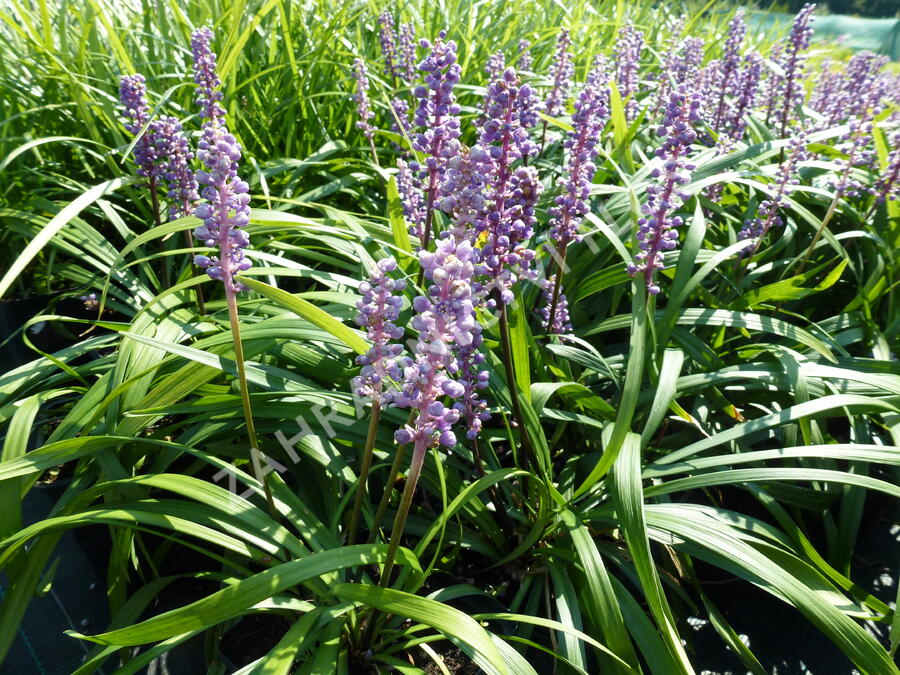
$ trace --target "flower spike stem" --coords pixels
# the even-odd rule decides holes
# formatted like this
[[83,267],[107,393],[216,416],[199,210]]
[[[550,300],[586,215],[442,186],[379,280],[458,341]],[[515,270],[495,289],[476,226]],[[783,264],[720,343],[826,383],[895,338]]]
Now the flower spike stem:
[[[267,482],[263,473],[261,459],[253,417],[244,362],[244,356],[240,332],[236,294],[231,283],[225,285],[225,290],[233,341],[235,356],[244,414],[250,446],[250,455],[255,477],[259,481],[263,488],[269,509],[273,518],[278,521],[279,517]],[[223,259],[226,254],[223,250]]]
[[381,407],[380,403],[376,398],[373,402],[366,442],[361,459],[361,465],[356,493],[349,528],[347,544],[352,546],[355,542],[363,501],[367,494],[367,481],[373,458],[375,439],[376,439]]
[[396,480],[406,454],[407,444],[397,446],[395,457],[389,472],[388,479],[385,485],[384,493],[380,501],[374,517],[367,543],[374,543],[380,528],[383,519],[389,504],[393,485]]
[[565,262],[568,244],[568,240],[565,240],[561,245],[556,262],[556,271],[553,286],[551,300],[549,310],[549,321],[552,322],[556,316],[556,311],[559,300],[561,282],[565,267]]
[[[426,438],[420,435],[415,444],[409,472],[403,494],[395,517],[387,553],[379,583],[380,587],[388,588],[398,546],[402,537],[415,489],[423,467],[427,451]],[[363,640],[363,645],[370,645],[379,614],[379,610],[374,610],[368,618]],[[385,494],[390,494],[388,488]]]

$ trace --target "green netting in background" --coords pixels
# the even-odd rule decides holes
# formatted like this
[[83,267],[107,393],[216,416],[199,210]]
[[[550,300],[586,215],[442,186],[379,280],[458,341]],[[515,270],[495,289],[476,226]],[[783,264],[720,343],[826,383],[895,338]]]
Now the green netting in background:
[[[844,15],[817,15],[814,22],[815,37],[820,40],[824,39],[855,50],[868,50],[887,55],[894,61],[900,61],[900,19],[874,19],[853,17]],[[748,20],[752,30],[758,30],[782,32],[787,31],[795,15],[775,12],[755,11],[748,13]]]

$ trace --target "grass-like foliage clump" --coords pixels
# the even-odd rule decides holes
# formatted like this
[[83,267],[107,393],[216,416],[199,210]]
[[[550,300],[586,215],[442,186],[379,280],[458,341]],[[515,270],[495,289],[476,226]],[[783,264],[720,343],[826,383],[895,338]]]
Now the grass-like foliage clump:
[[[104,526],[110,625],[69,633],[89,648],[72,673],[135,672],[195,636],[205,636],[210,672],[226,672],[217,639],[263,622],[259,645],[224,655],[239,673],[693,673],[709,660],[695,633],[704,622],[737,668],[769,673],[752,631],[719,606],[726,594],[771,595],[788,616],[801,616],[863,674],[892,674],[900,627],[891,597],[859,575],[857,544],[900,493],[900,321],[896,299],[900,273],[900,79],[885,57],[816,42],[814,5],[803,8],[783,35],[760,34],[752,15],[721,5],[638,3],[419,2],[379,11],[373,3],[262,2],[73,3],[11,3],[0,15],[0,165],[3,169],[0,296],[26,315],[2,344],[9,354],[30,354],[0,375],[0,664],[11,648],[32,598],[52,588],[58,541],[68,530]],[[32,491],[53,482],[56,501],[48,517],[25,526],[22,507]],[[170,588],[191,588],[165,613],[154,602]],[[791,658],[791,635],[764,649]]]

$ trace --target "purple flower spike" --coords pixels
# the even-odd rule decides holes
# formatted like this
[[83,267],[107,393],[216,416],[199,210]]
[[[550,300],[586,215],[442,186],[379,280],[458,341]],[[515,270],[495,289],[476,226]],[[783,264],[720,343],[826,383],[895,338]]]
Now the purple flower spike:
[[216,71],[216,56],[209,47],[214,33],[209,27],[203,27],[192,32],[191,43],[194,65],[194,81],[198,86],[195,102],[201,109],[200,115],[205,121],[217,123],[224,117],[225,111],[219,102],[224,98],[219,90],[221,83]]
[[519,41],[517,48],[518,56],[516,62],[516,68],[520,71],[527,71],[531,69],[532,65],[532,57],[530,51],[531,42],[524,39]]
[[425,206],[422,196],[421,182],[411,170],[407,162],[402,159],[398,159],[397,186],[405,218],[409,227],[409,233],[419,241],[423,240],[425,219]]
[[762,240],[772,226],[780,226],[784,223],[778,212],[787,205],[787,195],[793,186],[799,183],[796,174],[797,164],[805,158],[806,152],[807,132],[801,129],[792,139],[786,156],[779,166],[774,187],[774,194],[768,198],[761,201],[758,207],[756,215],[752,220],[747,220],[738,235],[738,240],[747,240],[747,245],[742,251],[742,256],[748,256],[757,250]]
[[[542,295],[545,305],[540,312],[542,319],[542,325],[548,333],[558,335],[571,333],[573,329],[570,320],[566,295],[562,292],[558,293],[555,308],[551,310],[553,290],[555,285],[556,275],[552,276],[542,281]],[[553,310],[554,316],[551,321],[550,314]]]
[[123,76],[120,81],[120,100],[126,120],[124,125],[127,131],[134,135],[138,134],[147,123],[150,118],[146,95],[146,88],[144,75],[139,74],[128,76]]
[[781,69],[781,74],[770,73],[768,85],[769,89],[769,108],[767,114],[767,123],[774,114],[777,126],[780,130],[780,137],[784,138],[791,120],[794,109],[802,103],[804,97],[803,82],[805,75],[805,52],[809,47],[813,31],[811,25],[816,4],[806,4],[796,16],[789,34],[772,56]]
[[663,64],[656,94],[656,101],[654,109],[658,114],[664,109],[673,87],[682,84],[689,84],[696,85],[702,73],[701,67],[704,55],[705,42],[702,38],[688,37],[679,42],[675,42],[671,45]]
[[416,313],[411,324],[418,333],[414,360],[407,360],[403,369],[403,382],[393,401],[397,407],[417,409],[418,415],[412,425],[404,426],[394,436],[399,443],[415,442],[417,449],[439,446],[451,447],[457,443],[452,427],[461,417],[459,408],[445,405],[444,398],[459,399],[465,396],[466,386],[450,377],[458,371],[456,352],[460,349],[470,348],[476,340],[479,325],[475,318],[471,282],[474,272],[473,257],[476,252],[468,241],[458,242],[451,236],[438,240],[435,252],[419,251],[420,262],[426,278],[431,282],[427,295],[416,296],[412,305]]
[[173,117],[166,117],[155,122],[161,142],[165,148],[164,155],[165,162],[161,168],[167,185],[167,197],[169,201],[169,218],[174,219],[191,215],[199,198],[197,181],[190,166],[194,158],[188,139],[184,134],[180,121]]
[[417,60],[415,34],[415,28],[411,23],[402,24],[399,39],[399,52],[400,62],[398,70],[399,77],[408,84],[414,82],[416,75],[416,68]]
[[714,131],[719,132],[723,126],[727,108],[727,97],[733,94],[735,90],[733,84],[737,79],[737,73],[741,63],[741,49],[747,30],[743,10],[738,10],[729,24],[723,56],[718,65],[717,80],[714,84],[714,90],[718,95],[718,101],[711,126]]
[[359,128],[367,139],[373,140],[375,130],[370,121],[376,115],[369,108],[368,90],[369,86],[368,73],[365,63],[360,57],[354,60],[353,70],[356,83],[356,94],[354,98],[357,104],[358,115],[360,119],[356,123],[357,128]]
[[139,175],[148,178],[154,187],[164,178],[167,184],[167,194],[170,218],[174,219],[190,214],[198,198],[196,181],[190,167],[193,157],[188,140],[182,131],[181,123],[175,117],[166,117],[151,121],[147,102],[144,76],[138,74],[122,77],[120,85],[120,96],[126,120],[125,127],[129,132],[136,135],[146,127],[146,131],[136,143],[134,151]]
[[482,127],[478,144],[471,149],[470,155],[476,162],[488,164],[484,173],[487,184],[485,213],[475,222],[477,232],[486,234],[479,271],[488,277],[486,292],[495,291],[504,304],[509,304],[513,298],[511,288],[520,276],[527,276],[535,253],[523,245],[531,236],[535,222],[534,209],[541,190],[541,184],[533,167],[520,167],[514,171],[511,164],[519,158],[535,153],[537,149],[526,130],[536,123],[536,96],[529,85],[520,83],[514,69],[508,67],[502,77],[491,84],[488,94],[491,101],[487,113],[487,119]]
[[634,119],[637,115],[639,106],[636,97],[639,85],[638,74],[641,56],[644,46],[644,36],[643,32],[636,30],[631,22],[627,22],[620,30],[614,47],[615,61],[615,77],[616,85],[623,100],[629,99],[626,105],[626,116],[629,121]]
[[380,14],[378,19],[379,27],[379,37],[384,63],[384,74],[389,77],[398,75],[396,47],[396,35],[394,29],[394,20],[392,16],[389,12],[385,11]]
[[356,396],[369,398],[380,403],[390,403],[393,398],[392,382],[398,381],[402,378],[401,364],[398,360],[404,350],[402,344],[391,344],[404,336],[404,329],[395,324],[402,306],[402,295],[394,295],[405,289],[405,280],[393,280],[388,274],[397,269],[395,258],[389,257],[379,261],[367,280],[359,284],[359,291],[363,298],[357,302],[358,314],[355,320],[358,326],[365,328],[372,347],[364,354],[357,357],[356,361],[361,367],[360,374],[351,381]]
[[564,143],[568,156],[564,174],[566,178],[565,192],[555,198],[555,206],[549,209],[551,237],[562,252],[569,242],[579,240],[578,228],[584,215],[590,211],[589,200],[591,185],[596,168],[594,161],[600,136],[608,117],[609,89],[602,74],[605,70],[605,63],[600,62],[589,76],[587,84],[577,100],[572,120],[573,128]]
[[882,100],[889,90],[880,72],[889,58],[863,50],[851,58],[843,72],[833,68],[823,68],[823,74],[818,77],[809,105],[825,117],[827,126],[833,126],[852,116],[863,117],[875,117],[883,107]]
[[656,132],[665,139],[655,153],[661,162],[650,173],[650,177],[657,180],[647,188],[648,198],[638,222],[639,228],[637,234],[640,250],[635,257],[636,262],[627,264],[628,273],[632,276],[643,273],[648,291],[652,295],[658,294],[661,290],[654,280],[654,271],[664,268],[662,252],[676,248],[678,240],[676,228],[683,224],[682,217],[673,214],[691,196],[680,189],[690,181],[690,173],[695,167],[686,159],[697,136],[692,125],[700,121],[700,96],[683,84],[677,91],[672,91],[663,122]]
[[140,74],[122,77],[120,83],[120,98],[125,119],[124,126],[131,134],[136,135],[146,128],[134,147],[134,156],[138,175],[149,179],[152,185],[163,175],[167,151],[167,140],[160,137],[160,127],[158,122],[150,124],[150,113],[146,98],[145,78]]
[[195,208],[194,215],[203,221],[202,225],[194,230],[194,236],[208,247],[219,247],[219,256],[197,255],[194,261],[197,266],[205,269],[212,279],[222,281],[228,293],[243,291],[245,287],[234,279],[235,275],[250,268],[251,264],[242,251],[249,245],[249,237],[243,228],[250,222],[249,185],[238,177],[237,169],[241,154],[241,146],[227,130],[224,123],[224,111],[218,103],[222,98],[215,69],[216,58],[209,46],[212,34],[209,28],[196,30],[192,38],[195,57],[195,72],[200,91],[197,101],[204,109],[202,114],[205,119],[198,148],[197,157],[207,169],[196,173],[197,182],[205,186],[200,195],[206,201]]
[[568,98],[568,92],[574,72],[574,64],[572,63],[570,50],[571,44],[571,37],[568,29],[562,29],[557,40],[556,53],[551,68],[552,86],[544,105],[544,110],[547,115],[553,117],[559,116],[563,112],[564,106]]
[[[423,229],[421,243],[426,248],[431,236],[431,212],[438,194],[438,190],[448,159],[458,154],[460,146],[458,139],[460,135],[459,107],[453,94],[453,87],[460,81],[460,67],[456,62],[456,44],[452,41],[445,41],[446,33],[442,31],[433,44],[423,39],[419,44],[430,52],[417,68],[425,73],[425,85],[416,86],[413,93],[419,101],[414,117],[414,125],[425,130],[412,135],[412,147],[426,156],[420,175],[426,191],[425,222]],[[418,163],[409,165],[412,170],[419,170]]]
[[451,232],[459,242],[464,239],[473,240],[476,224],[483,219],[487,204],[484,194],[492,164],[487,156],[477,146],[471,150],[465,150],[448,161],[444,180],[439,188],[442,198],[438,205],[439,209],[451,215]]

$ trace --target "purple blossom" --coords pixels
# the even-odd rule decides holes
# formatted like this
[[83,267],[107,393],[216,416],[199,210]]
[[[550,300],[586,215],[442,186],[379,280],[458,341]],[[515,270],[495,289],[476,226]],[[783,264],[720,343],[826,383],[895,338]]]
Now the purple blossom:
[[615,61],[615,82],[621,97],[628,100],[626,104],[626,116],[628,120],[632,120],[637,116],[638,108],[638,103],[636,99],[639,83],[638,74],[641,56],[644,46],[644,36],[643,32],[636,30],[631,22],[626,22],[620,30],[614,47]]
[[805,74],[805,52],[809,46],[813,31],[811,25],[816,4],[806,4],[796,16],[789,34],[781,44],[780,48],[772,56],[780,68],[781,74],[771,73],[769,77],[769,107],[767,113],[767,122],[774,114],[781,138],[785,137],[794,108],[801,104],[804,98],[803,81]]
[[425,212],[425,205],[422,196],[421,182],[404,159],[398,159],[397,186],[405,218],[409,227],[409,233],[421,242],[424,236]]
[[458,241],[465,239],[473,242],[476,224],[483,220],[487,203],[484,195],[492,165],[489,157],[479,145],[471,149],[465,149],[459,154],[448,160],[444,179],[439,190],[442,198],[438,204],[439,208],[450,215],[451,223],[450,231]]
[[[552,298],[556,279],[556,275],[542,280],[542,295],[545,305],[540,311],[543,328],[549,333],[558,335],[572,332],[573,328],[570,319],[566,294],[558,292],[554,308]],[[550,315],[552,310],[554,315],[551,321]]]
[[746,34],[747,28],[744,18],[744,11],[739,9],[735,14],[729,25],[722,58],[719,63],[715,89],[718,99],[717,107],[713,116],[711,127],[714,131],[719,132],[723,126],[727,109],[727,97],[735,94],[736,89],[735,84],[738,79],[737,74],[741,64],[741,47]]
[[601,63],[596,67],[575,104],[575,112],[572,119],[573,128],[563,144],[568,153],[564,175],[566,179],[564,192],[555,198],[555,206],[549,209],[550,221],[550,235],[562,252],[570,241],[579,239],[577,232],[583,216],[590,211],[589,198],[591,186],[596,167],[594,162],[601,133],[607,121],[608,113],[609,90],[602,77],[595,72],[603,70],[605,64]]
[[202,136],[198,146],[197,157],[207,169],[195,173],[198,183],[205,185],[200,195],[206,201],[195,208],[194,215],[204,222],[194,230],[194,236],[208,247],[219,247],[219,256],[196,255],[194,261],[197,266],[205,269],[212,279],[223,281],[227,292],[238,292],[246,288],[234,279],[237,273],[248,269],[252,266],[242,250],[249,245],[249,237],[244,227],[250,222],[249,185],[237,176],[238,163],[241,157],[241,146],[224,126],[224,111],[218,103],[222,98],[222,93],[213,87],[219,87],[219,79],[215,72],[215,55],[210,50],[209,45],[212,35],[208,27],[196,30],[192,37],[195,57],[196,80],[202,93],[197,98],[198,105],[204,108]]
[[363,133],[365,137],[371,141],[373,139],[375,130],[370,121],[375,115],[369,106],[368,91],[369,84],[367,68],[364,61],[360,58],[355,58],[353,68],[356,84],[356,94],[353,99],[356,100],[359,119],[355,124]]
[[201,109],[200,117],[207,122],[220,122],[225,113],[220,103],[223,97],[219,89],[221,83],[216,71],[216,56],[209,47],[214,33],[209,27],[203,27],[192,32],[191,43],[194,65],[194,81],[198,86],[195,102]]
[[413,25],[409,23],[404,23],[401,27],[399,39],[399,53],[400,61],[398,69],[398,76],[407,83],[413,82],[416,76],[416,68],[417,60],[415,34],[415,29]]
[[393,397],[393,392],[384,388],[392,381],[398,381],[402,378],[401,364],[398,360],[404,350],[402,344],[391,344],[403,337],[404,329],[395,324],[402,306],[402,295],[394,295],[405,290],[405,280],[393,280],[388,274],[397,269],[396,259],[389,257],[378,261],[368,280],[361,282],[358,289],[362,297],[356,304],[359,311],[355,319],[357,325],[366,329],[368,337],[372,345],[366,353],[356,358],[356,363],[361,366],[360,374],[351,381],[356,396],[369,398],[380,403],[389,403]]
[[691,196],[679,189],[690,182],[690,172],[696,167],[686,160],[692,145],[698,139],[692,125],[700,121],[701,100],[697,92],[691,92],[685,84],[671,93],[663,121],[656,133],[664,138],[662,146],[655,151],[660,163],[649,174],[657,182],[647,187],[648,202],[642,207],[642,217],[638,219],[639,228],[637,234],[640,250],[635,257],[636,262],[628,264],[628,273],[632,276],[643,273],[649,294],[656,295],[661,291],[654,281],[654,272],[664,267],[662,252],[676,248],[678,239],[676,228],[683,224],[683,219],[675,214],[679,207]]
[[396,35],[394,29],[394,18],[389,12],[385,11],[379,15],[378,21],[379,25],[379,37],[384,63],[384,75],[391,77],[399,75],[398,68],[396,64],[397,60],[396,47]]
[[128,76],[123,76],[120,81],[120,101],[125,119],[125,128],[133,135],[137,135],[150,119],[149,111],[146,96],[146,88],[144,75],[139,74]]
[[551,65],[550,75],[553,83],[544,105],[544,111],[548,116],[555,117],[560,115],[568,98],[568,92],[574,72],[574,65],[571,59],[570,49],[571,45],[571,37],[568,29],[562,29],[557,40],[556,52],[553,63]]
[[807,134],[805,130],[801,130],[792,138],[787,155],[779,166],[774,187],[773,194],[760,202],[756,215],[753,219],[745,221],[744,225],[738,236],[738,240],[747,240],[747,244],[741,254],[745,256],[750,255],[759,247],[761,241],[772,226],[783,226],[783,221],[778,212],[787,205],[786,197],[792,186],[798,184],[799,180],[795,176],[797,164],[804,159],[806,152],[806,144]]
[[839,168],[839,173],[829,177],[829,181],[838,196],[858,197],[864,189],[864,185],[851,174],[855,166],[868,164],[871,160],[867,156],[866,147],[872,137],[873,123],[867,119],[854,116],[848,120],[849,131],[843,138],[839,145],[846,154],[846,158],[840,158],[833,160]]
[[165,145],[165,152],[160,154],[165,158],[163,173],[167,186],[167,197],[169,201],[169,218],[174,219],[191,215],[199,198],[197,181],[190,166],[194,158],[188,139],[183,132],[181,122],[173,117],[166,117],[159,120],[157,126],[159,137]]
[[[425,164],[420,175],[426,187],[425,221],[421,242],[426,248],[430,237],[432,208],[438,195],[437,191],[442,178],[447,160],[459,153],[460,124],[458,115],[460,110],[453,93],[453,87],[460,81],[460,68],[456,61],[456,42],[445,40],[446,34],[442,30],[433,44],[423,39],[419,44],[430,52],[417,68],[425,73],[425,84],[415,87],[414,94],[419,102],[414,115],[414,124],[425,130],[412,135],[413,149],[426,155]],[[409,165],[412,170],[419,170],[418,163]]]
[[661,71],[660,81],[657,88],[655,109],[658,113],[664,108],[668,100],[672,87],[687,83],[695,84],[700,76],[705,44],[702,38],[688,37],[673,45],[667,53]]
[[724,147],[740,140],[743,136],[748,117],[755,106],[762,72],[762,60],[756,53],[748,53],[743,59],[742,66],[737,70],[733,94],[734,98],[728,104],[720,125],[720,144]]
[[513,170],[512,165],[517,159],[537,151],[526,129],[536,123],[535,107],[537,98],[529,85],[521,83],[513,68],[507,68],[502,77],[491,84],[488,94],[491,101],[487,111],[487,118],[481,129],[478,145],[469,152],[477,162],[489,164],[484,174],[487,185],[485,193],[486,205],[483,217],[475,223],[476,231],[486,233],[479,272],[489,277],[485,291],[495,291],[505,305],[512,301],[511,287],[521,275],[527,275],[535,253],[523,245],[530,236],[535,223],[534,208],[541,190],[541,184],[533,167],[523,167]]
[[445,398],[459,399],[464,396],[467,387],[450,377],[458,371],[456,350],[471,347],[479,324],[475,318],[471,282],[474,272],[472,260],[474,249],[468,241],[458,242],[450,236],[436,242],[436,252],[420,251],[419,258],[426,279],[431,282],[426,295],[417,295],[413,302],[414,316],[412,326],[418,333],[414,359],[407,360],[403,368],[403,378],[400,390],[393,396],[396,407],[415,409],[418,413],[414,422],[399,429],[394,435],[398,443],[414,442],[418,450],[439,445],[451,447],[457,443],[452,427],[461,417],[458,407],[449,407],[443,402]]
[[518,42],[517,49],[517,53],[516,68],[520,71],[528,71],[532,66],[532,57],[530,51],[531,42],[527,40],[523,39]]
[[164,139],[159,138],[158,125],[150,123],[150,115],[146,97],[145,78],[140,74],[122,77],[120,81],[120,99],[125,119],[124,125],[127,131],[136,136],[144,131],[143,135],[135,142],[134,155],[138,175],[150,179],[152,184],[164,173],[165,156]]
[[852,116],[863,117],[875,117],[883,107],[882,100],[888,93],[887,82],[881,75],[881,71],[887,62],[888,58],[868,51],[862,51],[852,57],[843,71],[826,67],[817,79],[809,105],[824,116],[826,126],[832,126]]

